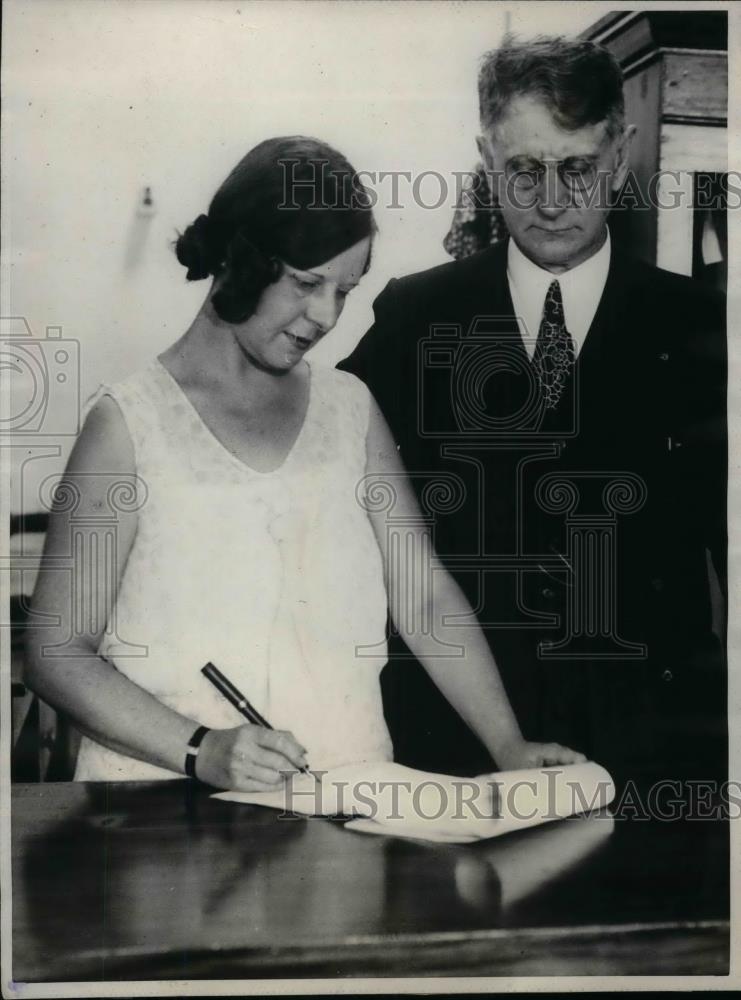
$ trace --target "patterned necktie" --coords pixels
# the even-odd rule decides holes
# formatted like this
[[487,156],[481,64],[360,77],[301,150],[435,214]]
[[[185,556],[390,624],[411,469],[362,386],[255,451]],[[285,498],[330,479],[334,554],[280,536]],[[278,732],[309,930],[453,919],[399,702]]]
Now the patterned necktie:
[[549,287],[545,300],[543,314],[538,334],[532,363],[547,410],[555,408],[561,396],[569,373],[575,362],[575,350],[573,340],[565,325],[561,292],[558,280],[554,280]]

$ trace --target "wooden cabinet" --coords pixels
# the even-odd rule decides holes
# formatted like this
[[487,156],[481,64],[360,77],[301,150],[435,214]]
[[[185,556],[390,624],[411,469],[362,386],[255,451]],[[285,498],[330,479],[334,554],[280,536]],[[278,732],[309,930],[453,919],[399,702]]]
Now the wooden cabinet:
[[698,11],[615,12],[605,16],[583,34],[610,49],[622,65],[625,79],[626,121],[637,126],[631,161],[633,172],[623,192],[623,207],[615,210],[611,227],[618,242],[626,241],[634,253],[666,269],[696,277],[717,285],[725,284],[727,249],[726,227],[727,179],[727,12],[702,10]]

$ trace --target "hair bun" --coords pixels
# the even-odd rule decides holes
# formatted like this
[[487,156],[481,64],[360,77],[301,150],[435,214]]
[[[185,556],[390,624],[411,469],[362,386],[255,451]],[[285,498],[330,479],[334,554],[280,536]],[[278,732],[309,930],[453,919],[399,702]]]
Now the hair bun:
[[213,231],[213,227],[208,215],[202,214],[178,237],[176,244],[176,255],[179,262],[188,269],[186,277],[190,281],[203,279],[214,273],[220,264],[219,254],[215,253]]

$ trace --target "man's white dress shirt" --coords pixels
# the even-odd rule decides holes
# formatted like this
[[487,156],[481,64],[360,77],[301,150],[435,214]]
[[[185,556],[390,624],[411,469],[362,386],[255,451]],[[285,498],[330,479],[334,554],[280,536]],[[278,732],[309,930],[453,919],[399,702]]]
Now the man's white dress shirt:
[[595,314],[605,286],[610,262],[611,249],[609,231],[604,243],[594,255],[575,267],[560,274],[555,274],[541,268],[524,255],[510,237],[508,247],[507,274],[510,291],[519,328],[529,357],[533,358],[547,290],[555,278],[559,281],[564,309],[565,324],[573,340],[577,357],[583,345]]

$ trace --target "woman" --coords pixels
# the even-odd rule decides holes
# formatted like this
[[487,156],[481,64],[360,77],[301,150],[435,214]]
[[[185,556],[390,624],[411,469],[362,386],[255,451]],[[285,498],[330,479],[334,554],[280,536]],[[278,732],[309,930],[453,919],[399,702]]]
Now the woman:
[[[146,369],[96,394],[57,495],[76,493],[75,518],[92,521],[111,498],[111,480],[138,485],[139,499],[117,513],[110,594],[81,555],[76,568],[84,616],[73,603],[67,577],[50,569],[55,558],[68,552],[71,515],[60,502],[50,519],[45,558],[33,600],[36,612],[57,616],[59,626],[33,628],[29,634],[27,682],[42,697],[68,714],[84,734],[75,776],[81,780],[169,778],[189,773],[216,787],[266,791],[281,780],[281,773],[310,764],[315,770],[352,762],[391,759],[391,745],[383,716],[378,675],[385,661],[387,590],[391,606],[410,608],[396,623],[411,649],[503,768],[582,759],[564,747],[524,743],[480,629],[446,627],[445,641],[465,648],[465,658],[440,659],[438,642],[414,625],[427,614],[467,617],[473,612],[454,581],[438,567],[432,597],[388,559],[385,518],[355,496],[369,472],[391,482],[397,494],[395,513],[415,518],[417,505],[384,420],[364,385],[347,373],[311,367],[304,355],[335,325],[346,297],[368,268],[375,224],[349,162],[329,146],[300,136],[265,141],[246,155],[217,192],[208,210],[177,240],[177,255],[191,281],[212,276],[210,291],[189,330]],[[213,661],[275,726],[275,732],[246,723],[199,672],[206,661]]]

